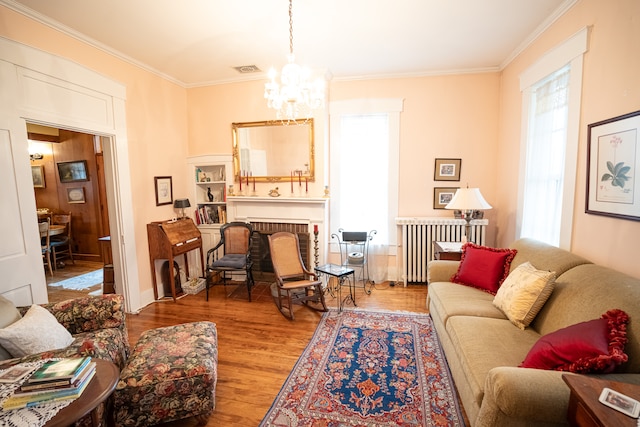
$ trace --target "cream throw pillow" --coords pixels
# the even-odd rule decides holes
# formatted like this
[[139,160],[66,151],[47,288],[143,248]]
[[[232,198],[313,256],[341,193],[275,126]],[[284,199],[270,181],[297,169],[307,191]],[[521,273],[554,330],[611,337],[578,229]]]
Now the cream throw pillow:
[[57,320],[54,315],[44,308],[34,304],[21,319],[0,330],[0,344],[14,357],[20,357],[46,351],[64,348],[70,345],[74,340],[70,333]]
[[[11,301],[0,295],[0,328],[3,328],[12,324],[21,319],[22,317],[17,309]],[[10,359],[11,357],[10,353],[0,345],[0,361],[3,360]]]
[[497,292],[492,303],[505,314],[512,323],[521,329],[525,329],[533,320],[552,293],[555,283],[556,276],[555,272],[537,270],[531,263],[527,262],[520,265],[509,274]]

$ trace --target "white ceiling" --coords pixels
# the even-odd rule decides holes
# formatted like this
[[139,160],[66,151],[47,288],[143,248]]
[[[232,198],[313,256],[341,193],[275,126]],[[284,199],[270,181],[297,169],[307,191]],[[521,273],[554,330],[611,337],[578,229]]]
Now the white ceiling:
[[[578,0],[293,0],[294,48],[297,63],[310,67],[317,73],[327,71],[336,79],[409,76],[499,70],[514,57],[545,28]],[[187,87],[252,79],[264,79],[270,67],[279,69],[285,64],[289,46],[288,0],[0,0],[1,3],[78,37]],[[239,74],[233,67],[255,64],[263,73]]]

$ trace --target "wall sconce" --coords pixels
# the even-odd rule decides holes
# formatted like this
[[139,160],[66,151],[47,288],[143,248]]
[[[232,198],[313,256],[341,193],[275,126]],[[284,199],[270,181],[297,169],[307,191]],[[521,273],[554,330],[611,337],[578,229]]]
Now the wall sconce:
[[185,214],[185,208],[187,208],[191,206],[189,200],[189,199],[184,198],[186,199],[176,199],[174,202],[174,208],[181,208],[182,210],[182,214],[181,218],[183,219],[186,217]]

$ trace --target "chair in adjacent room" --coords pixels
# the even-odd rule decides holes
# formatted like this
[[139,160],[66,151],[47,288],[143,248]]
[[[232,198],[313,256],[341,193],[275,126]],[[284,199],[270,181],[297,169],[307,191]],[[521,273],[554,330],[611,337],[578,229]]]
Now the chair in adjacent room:
[[301,303],[312,309],[320,311],[327,311],[321,282],[316,274],[306,269],[301,257],[299,242],[297,235],[289,232],[279,232],[268,236],[271,258],[277,282],[272,285],[271,292],[277,307],[284,316],[294,321],[293,304]]
[[65,228],[63,233],[51,236],[51,251],[53,258],[53,263],[54,267],[58,267],[58,262],[62,259],[69,258],[74,265],[75,263],[72,250],[72,235],[71,220],[72,216],[70,212],[63,214],[53,214],[51,217],[51,223],[55,225],[63,225]]
[[53,278],[53,272],[51,258],[50,236],[49,231],[50,224],[50,220],[48,217],[47,220],[38,223],[39,227],[39,231],[41,240],[41,246],[43,261],[44,266],[48,267],[49,273]]
[[[207,273],[211,278],[211,274],[216,272],[221,274],[225,287],[228,273],[245,273],[246,285],[248,293],[248,300],[251,301],[251,290],[254,285],[254,281],[252,273],[251,246],[251,239],[254,232],[252,227],[249,223],[241,222],[231,222],[221,226],[220,230],[221,236],[219,243],[207,252]],[[206,299],[208,302],[208,292],[210,285],[209,278],[206,282]]]

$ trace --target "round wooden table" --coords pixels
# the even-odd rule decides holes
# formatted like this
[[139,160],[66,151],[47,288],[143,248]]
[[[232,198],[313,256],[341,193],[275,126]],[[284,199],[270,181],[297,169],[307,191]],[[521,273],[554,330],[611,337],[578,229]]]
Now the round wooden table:
[[119,378],[119,370],[116,365],[108,361],[100,359],[93,359],[96,363],[96,373],[80,397],[75,400],[69,405],[61,410],[48,422],[43,426],[48,427],[66,427],[90,413],[92,414],[92,423],[95,427],[99,425],[98,415],[94,410],[111,395],[115,388]]

